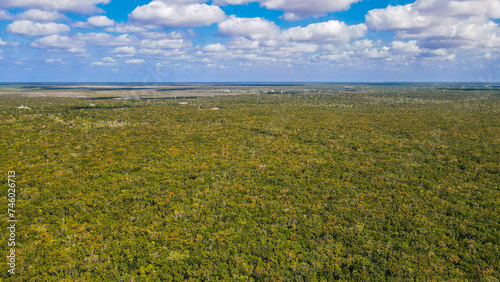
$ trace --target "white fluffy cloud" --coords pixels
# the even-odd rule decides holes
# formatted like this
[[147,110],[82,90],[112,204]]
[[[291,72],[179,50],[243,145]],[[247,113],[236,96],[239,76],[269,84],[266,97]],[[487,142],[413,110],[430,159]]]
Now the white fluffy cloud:
[[92,13],[99,12],[102,10],[96,7],[97,4],[108,4],[111,0],[2,0],[0,3],[0,8],[28,8],[47,10],[63,11],[79,13]]
[[106,57],[102,59],[104,61],[108,63],[116,63],[116,60],[113,58],[110,57]]
[[101,60],[101,61],[94,62],[90,65],[95,66],[115,66],[117,63],[115,59],[110,57],[106,57]]
[[392,59],[391,58],[390,47],[383,45],[383,42],[379,41],[375,41],[365,39],[341,45],[335,44],[321,46],[323,51],[320,57],[322,60],[333,61],[339,63],[357,64],[362,65],[371,61],[377,61],[378,63]]
[[187,59],[189,57],[186,52],[189,52],[190,48],[192,44],[190,40],[186,38],[184,34],[179,32],[173,31],[175,32],[168,33],[154,32],[140,33],[143,38],[136,46],[141,48],[138,53],[150,56],[153,56],[157,58],[162,57],[167,58],[170,60],[177,60],[183,58]]
[[[437,62],[450,65],[474,58],[485,61],[499,59],[500,29],[494,18],[500,17],[500,2],[496,0],[416,0],[413,4],[392,6],[369,11],[365,18],[367,23],[352,25],[336,20],[315,20],[312,24],[292,27],[280,27],[268,17],[241,18],[234,15],[228,16],[216,5],[237,4],[256,2],[269,9],[284,11],[282,19],[295,20],[310,16],[320,16],[335,11],[344,10],[360,0],[253,0],[148,0],[149,4],[139,6],[130,13],[128,22],[116,22],[104,15],[86,16],[87,20],[71,26],[86,28],[100,28],[103,32],[57,34],[71,30],[68,26],[54,21],[69,20],[57,11],[71,11],[72,5],[86,3],[89,12],[97,12],[96,3],[108,3],[110,0],[21,0],[15,1],[5,0],[0,6],[9,8],[16,2],[18,10],[0,10],[0,18],[15,21],[6,28],[11,33],[27,35],[51,35],[33,41],[31,47],[44,49],[50,52],[69,52],[81,56],[95,57],[87,63],[94,66],[113,66],[119,64],[154,64],[161,60],[163,64],[173,68],[174,64],[200,66],[275,66],[288,67],[293,65],[317,67],[327,64],[349,66],[359,66],[368,65],[384,67],[426,63],[433,64]],[[226,37],[217,39],[203,36],[199,41],[220,42],[215,44],[193,46],[190,37],[200,36],[192,30],[178,28],[207,26],[214,23],[218,24],[217,34],[211,35]],[[366,37],[368,29],[375,30],[393,31],[395,35],[394,41],[371,40]],[[0,39],[0,46],[12,46],[19,43],[5,42]],[[377,33],[370,33],[368,38],[378,37]],[[163,31],[171,28],[175,31],[170,33]],[[39,4],[29,6],[27,2]],[[55,5],[59,8],[49,8]]]
[[141,46],[145,48],[152,49],[176,49],[185,47],[191,45],[183,39],[165,39],[157,40],[145,39],[141,41]]
[[105,16],[96,16],[88,18],[86,22],[79,22],[74,25],[74,27],[81,28],[94,28],[105,27],[114,26],[115,22]]
[[45,11],[37,9],[31,9],[29,10],[21,13],[16,16],[17,19],[25,20],[40,21],[54,21],[59,19],[63,17],[62,15],[55,11]]
[[231,39],[228,43],[228,47],[232,49],[248,50],[249,49],[257,49],[260,45],[259,41],[255,40],[250,40],[244,37],[236,37]]
[[124,46],[122,47],[118,47],[112,52],[118,57],[131,57],[136,55],[137,51],[134,47],[130,46]]
[[7,42],[3,41],[0,37],[0,46],[17,46],[21,44],[18,42]]
[[269,9],[285,11],[284,19],[291,20],[295,20],[309,16],[321,16],[327,13],[332,12],[346,10],[354,3],[361,1],[359,0],[307,0],[309,1],[301,0],[214,0],[213,3],[217,5],[238,5],[253,2],[257,2]]
[[0,10],[0,20],[9,20],[13,18],[13,17],[8,11],[4,10]]
[[421,45],[431,49],[452,48],[463,48],[467,49],[480,48],[497,48],[500,44],[500,26],[490,18],[500,18],[500,0],[464,0],[460,1],[454,0],[418,0],[411,4],[395,6],[388,6],[387,8],[371,10],[366,16],[366,22],[369,28],[375,30],[391,30],[396,31],[396,38],[419,38]]
[[144,64],[145,62],[145,60],[141,59],[133,59],[125,61],[125,63],[130,64]]
[[392,47],[392,49],[396,51],[397,52],[407,54],[418,54],[422,52],[422,51],[418,45],[417,47],[417,42],[416,40],[412,40],[407,42],[399,41],[394,41],[391,43]]
[[226,48],[224,45],[220,44],[216,43],[218,44],[214,44],[206,45],[207,46],[203,47],[203,51],[208,52],[223,52],[227,49]]
[[192,57],[188,54],[182,50],[178,49],[170,49],[166,50],[162,49],[142,49],[138,51],[140,52],[138,53],[151,56],[155,56],[155,58],[159,58],[161,57],[170,60],[185,60],[183,61],[191,60]]
[[[218,24],[218,33],[222,36],[239,38],[240,43],[244,39],[252,41],[258,41],[261,43],[252,43],[258,45],[263,44],[267,46],[277,46],[284,42],[312,42],[316,43],[337,42],[348,42],[356,39],[365,36],[367,29],[366,25],[360,24],[351,26],[339,21],[333,20],[325,22],[314,23],[304,27],[295,27],[281,31],[277,25],[265,19],[259,18],[238,18],[233,15],[224,21]],[[230,44],[237,44],[235,41]],[[247,44],[250,42],[246,42],[242,44]]]
[[233,15],[228,18],[222,22],[218,23],[218,32],[221,36],[232,37],[245,37],[256,40],[263,39],[267,39],[279,36],[280,32],[280,28],[274,23],[264,19],[260,18],[240,18]]
[[330,21],[311,24],[305,27],[295,27],[284,31],[284,36],[294,41],[304,41],[323,42],[340,41],[347,42],[365,36],[367,29],[366,25],[360,24],[351,26],[344,24],[346,23],[333,20]]
[[64,50],[71,53],[84,53],[85,51],[84,45],[81,41],[72,40],[70,37],[57,35],[49,35],[51,36],[44,37],[36,40],[32,42],[31,46],[35,48],[47,49],[52,50]]
[[[492,18],[500,18],[500,2],[497,0],[463,0],[459,1],[455,0],[442,1],[441,3],[434,3],[428,0],[426,1],[420,1],[418,9],[425,10],[437,16],[440,13],[444,13],[445,16],[464,17],[474,16],[478,16]],[[435,12],[429,9],[437,9]]]
[[[342,55],[337,54],[339,50],[349,48],[351,42],[366,35],[367,29],[365,24],[350,25],[334,20],[323,22],[314,23],[304,27],[296,27],[282,30],[274,23],[262,18],[239,18],[235,16],[231,16],[218,24],[218,32],[220,36],[230,37],[225,46],[220,44],[206,46],[196,53],[200,56],[206,55],[211,59],[210,63],[218,63],[233,60],[239,61],[243,65],[267,64],[271,63],[286,66],[293,64],[305,65],[310,64],[312,60],[326,57],[330,58],[334,56],[340,59]],[[364,58],[384,59],[390,56],[388,47],[371,47],[358,50],[349,50],[349,55],[343,55],[344,59],[355,57],[355,53]],[[334,49],[335,54],[326,47],[327,45]],[[226,50],[223,52],[213,52],[217,50]]]
[[[86,47],[90,45],[107,46],[117,46],[130,44],[138,41],[135,37],[125,34],[116,37],[106,33],[78,33],[70,37],[66,36],[52,35],[33,41],[31,46],[36,48],[47,49],[50,51],[64,51],[72,53],[86,53]],[[132,47],[125,47],[125,49],[119,49],[119,46],[116,53],[119,55],[127,55],[131,56],[135,55],[135,49],[131,50],[126,48],[134,48]]]
[[24,20],[18,20],[20,21],[15,21],[7,26],[7,31],[11,33],[18,34],[33,36],[55,34],[64,32],[68,32],[70,29],[67,25],[54,23],[36,23],[32,21]]
[[421,15],[411,5],[399,6],[389,6],[384,9],[376,9],[369,11],[366,17],[366,21],[368,25],[371,29],[378,30],[399,30],[406,29],[421,28],[429,26],[431,23],[430,17]]
[[286,56],[289,56],[289,54],[298,53],[313,53],[317,51],[318,49],[318,45],[314,44],[306,43],[301,43],[293,42],[291,43],[279,48],[280,51],[284,51]]
[[86,21],[93,26],[98,27],[105,27],[112,26],[114,25],[114,21],[110,19],[105,16],[93,16],[95,17],[91,17]]
[[117,25],[113,27],[109,27],[104,30],[107,32],[126,33],[140,33],[145,32],[148,30],[142,27],[129,24],[117,24]]
[[129,16],[131,19],[147,25],[162,25],[168,27],[196,27],[209,25],[223,20],[226,16],[224,12],[217,6],[197,3],[190,3],[195,1],[165,1],[155,0],[146,5],[137,7]]
[[143,38],[152,39],[180,39],[184,37],[184,33],[178,31],[174,31],[169,33],[159,32],[147,32],[141,33],[141,35]]
[[73,38],[73,40],[79,41],[83,42],[87,44],[105,46],[117,46],[129,44],[136,39],[127,34],[122,35],[115,37],[109,34],[105,33],[77,33]]

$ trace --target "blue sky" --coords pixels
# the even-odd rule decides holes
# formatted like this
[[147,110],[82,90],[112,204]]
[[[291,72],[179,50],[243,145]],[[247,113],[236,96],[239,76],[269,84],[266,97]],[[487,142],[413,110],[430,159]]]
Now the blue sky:
[[500,82],[500,0],[285,0],[135,0],[1,0],[0,5],[0,82],[138,82],[149,83],[172,82],[374,82],[407,81],[458,82],[463,81]]

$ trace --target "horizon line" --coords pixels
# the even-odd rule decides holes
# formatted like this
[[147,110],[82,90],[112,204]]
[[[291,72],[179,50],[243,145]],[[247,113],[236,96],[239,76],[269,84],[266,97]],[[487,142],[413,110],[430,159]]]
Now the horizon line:
[[144,84],[148,85],[163,84],[287,84],[291,85],[296,84],[467,84],[471,83],[478,84],[500,84],[500,81],[493,81],[489,82],[481,81],[410,81],[381,81],[377,82],[365,81],[358,81],[320,82],[322,81],[315,82],[299,81],[295,82],[283,81],[274,81],[270,82],[266,81],[241,81],[231,82],[217,81],[209,82],[211,81],[201,82],[192,81],[178,82],[115,82],[111,81],[107,82],[94,82],[90,81],[86,82],[70,82],[72,81],[60,82],[55,81],[49,82],[39,82],[36,81],[32,82],[0,82],[0,85],[25,84]]

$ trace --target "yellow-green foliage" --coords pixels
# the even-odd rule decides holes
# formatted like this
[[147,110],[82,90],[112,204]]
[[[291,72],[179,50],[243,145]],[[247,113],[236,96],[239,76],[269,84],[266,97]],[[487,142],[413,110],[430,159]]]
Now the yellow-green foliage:
[[[188,99],[189,105],[179,106],[180,99],[118,100],[70,98],[0,96],[0,171],[5,178],[9,169],[17,171],[19,243],[17,275],[9,278],[6,264],[0,264],[0,277],[14,281],[233,281],[376,281],[479,280],[500,277],[500,184],[499,170],[500,108],[498,92],[470,93],[455,91],[434,93],[415,92],[407,94],[326,93],[228,96]],[[0,244],[3,256],[7,255],[6,212],[1,224]],[[0,207],[7,209],[6,185],[1,193]],[[20,104],[28,105],[32,109],[16,109]]]

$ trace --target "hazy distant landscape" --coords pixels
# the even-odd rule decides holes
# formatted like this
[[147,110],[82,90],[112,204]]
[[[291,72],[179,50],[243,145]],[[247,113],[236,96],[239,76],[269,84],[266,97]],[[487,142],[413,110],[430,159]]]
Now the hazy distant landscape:
[[[497,281],[500,274],[500,163],[500,85],[471,83],[435,84],[282,84],[38,84],[0,84],[0,172],[16,171],[17,275],[9,276],[7,264],[1,264],[0,277],[10,281],[377,281],[449,280],[454,281]],[[0,206],[7,207],[9,198],[1,197]],[[7,246],[7,236],[1,236],[0,245]],[[10,224],[5,220],[0,225],[4,231]]]

